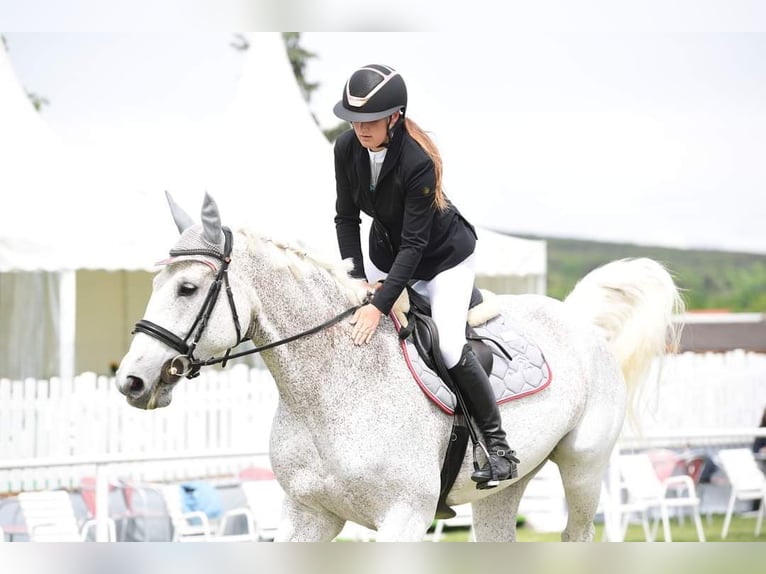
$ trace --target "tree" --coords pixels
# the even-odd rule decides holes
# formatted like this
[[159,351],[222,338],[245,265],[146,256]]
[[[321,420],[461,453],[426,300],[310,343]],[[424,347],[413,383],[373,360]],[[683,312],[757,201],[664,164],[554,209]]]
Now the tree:
[[234,41],[230,43],[233,48],[239,51],[245,51],[250,48],[250,44],[246,37],[242,34],[234,34]]
[[349,129],[349,122],[342,121],[335,126],[335,127],[322,130],[324,135],[330,142],[334,142],[341,134]]
[[[314,90],[318,89],[319,83],[317,82],[311,83],[306,80],[305,71],[308,61],[313,58],[317,58],[317,55],[300,46],[300,32],[284,32],[283,37],[289,59],[295,76],[307,105],[310,104],[311,96]],[[330,128],[324,129],[320,126],[316,117],[312,111],[312,116],[316,124],[322,131],[328,141],[333,142],[340,134],[348,129],[348,124],[345,122],[341,122]]]
[[27,95],[32,104],[37,112],[41,112],[43,107],[51,104],[48,99],[33,92],[27,92]]
[[[312,94],[319,86],[318,82],[309,82],[304,75],[308,61],[318,56],[300,45],[300,32],[283,32],[282,37],[293,72],[305,101],[309,106]],[[344,131],[348,128],[348,123],[342,122],[329,129],[323,129],[312,110],[312,117],[327,139],[332,142]],[[229,44],[238,51],[247,51],[251,46],[244,34],[235,34],[233,41]]]
[[[26,93],[28,98],[34,107],[37,112],[41,112],[44,106],[49,106],[50,104],[49,100],[46,97],[38,95],[37,93],[27,91]],[[0,33],[0,39],[3,48],[6,52],[10,52],[8,45],[6,37]]]
[[282,36],[286,47],[289,60],[305,101],[310,104],[312,92],[318,88],[319,84],[308,82],[305,76],[305,70],[309,60],[318,57],[313,53],[308,51],[300,45],[300,32],[283,32]]

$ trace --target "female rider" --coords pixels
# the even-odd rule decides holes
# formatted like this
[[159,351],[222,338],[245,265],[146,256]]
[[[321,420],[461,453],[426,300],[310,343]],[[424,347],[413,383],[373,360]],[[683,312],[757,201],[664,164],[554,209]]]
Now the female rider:
[[[491,488],[499,481],[515,477],[517,460],[508,444],[489,379],[465,338],[465,325],[475,277],[475,229],[446,197],[442,188],[442,163],[436,144],[410,119],[405,117],[407,90],[402,77],[391,67],[375,64],[356,69],[346,82],[341,100],[334,107],[335,115],[351,123],[353,129],[343,133],[335,142],[335,170],[337,194],[335,223],[341,257],[353,261],[352,275],[376,287],[373,301],[359,309],[354,316],[352,336],[356,345],[366,344],[372,337],[382,316],[387,313],[410,280],[414,290],[429,300],[433,319],[438,329],[441,355],[451,377],[484,438],[490,459],[471,475],[478,488]],[[369,240],[369,261],[363,260],[360,238],[360,210],[372,218]]]

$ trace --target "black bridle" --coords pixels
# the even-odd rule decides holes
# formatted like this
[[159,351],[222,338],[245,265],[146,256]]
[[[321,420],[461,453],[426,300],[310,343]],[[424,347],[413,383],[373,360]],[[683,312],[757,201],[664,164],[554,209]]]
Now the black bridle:
[[[211,249],[200,249],[177,251],[171,250],[170,256],[202,255],[212,257],[220,261],[221,265],[196,318],[188,333],[183,339],[167,329],[150,321],[143,319],[137,322],[132,333],[144,333],[160,341],[180,354],[163,364],[161,375],[162,380],[167,383],[177,382],[182,376],[191,379],[198,376],[202,367],[220,363],[224,368],[230,359],[261,352],[293,341],[320,331],[343,320],[369,301],[369,296],[360,304],[352,307],[327,321],[310,329],[284,339],[245,351],[232,354],[232,350],[248,339],[247,333],[242,337],[240,323],[229,281],[228,272],[233,244],[233,236],[229,228],[221,227],[224,234],[224,247],[223,254]],[[222,286],[224,286],[232,315],[237,342],[234,346],[227,349],[223,357],[218,358],[214,357],[203,361],[194,357],[194,352],[206,328],[218,298]]]

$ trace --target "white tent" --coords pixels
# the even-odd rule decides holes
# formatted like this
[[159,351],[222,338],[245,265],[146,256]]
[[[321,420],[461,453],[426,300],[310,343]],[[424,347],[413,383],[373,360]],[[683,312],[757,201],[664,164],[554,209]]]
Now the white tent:
[[[197,215],[205,190],[215,197],[225,223],[231,227],[248,226],[332,258],[337,256],[334,226],[334,182],[332,148],[315,123],[297,85],[279,33],[252,33],[239,85],[221,125],[193,141],[180,142],[173,150],[153,150],[150,142],[134,142],[131,149],[72,154],[57,140],[29,103],[4,53],[0,54],[0,191],[7,204],[0,215],[0,376],[41,377],[87,371],[104,372],[125,353],[133,323],[141,316],[151,287],[153,263],[164,256],[177,235],[163,198],[166,188],[190,214]],[[479,229],[479,285],[501,292],[543,292],[545,280],[545,242],[521,240]],[[131,170],[120,163],[130,156]]]
[[477,268],[476,286],[498,293],[530,293],[545,294],[547,287],[547,245],[545,241],[524,239],[503,234],[483,228],[477,228],[478,241],[476,250]]
[[141,210],[140,193],[126,194],[115,188],[115,178],[97,170],[101,158],[74,154],[53,132],[31,104],[16,77],[6,52],[0,49],[0,195],[3,204],[0,214],[0,377],[69,377],[84,370],[108,372],[110,364],[119,360],[130,337],[130,326],[143,312],[150,289],[152,263],[162,255],[156,234],[167,230],[166,237],[174,237],[165,217],[162,226],[151,222],[152,212],[137,221],[130,215]]
[[[39,189],[56,189],[56,182],[64,178],[63,147],[35,111],[18,82],[5,52],[0,48],[0,195],[3,203],[0,212],[0,376],[7,374],[36,373],[38,368],[48,372],[64,372],[72,375],[73,365],[71,360],[60,361],[59,343],[73,345],[72,322],[59,300],[72,294],[71,278],[61,277],[54,265],[58,247],[66,242],[66,236],[60,236],[61,242],[50,245],[50,240],[28,232],[30,228],[40,226],[51,231],[54,237],[62,231],[52,220],[52,214],[61,209],[61,199],[54,194],[47,204],[40,200]],[[23,272],[33,268],[35,273]]]

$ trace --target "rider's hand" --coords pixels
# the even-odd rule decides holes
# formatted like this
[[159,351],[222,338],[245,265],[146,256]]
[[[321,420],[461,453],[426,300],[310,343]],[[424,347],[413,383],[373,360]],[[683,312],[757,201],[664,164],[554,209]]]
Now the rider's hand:
[[350,322],[354,326],[352,332],[352,339],[356,345],[360,345],[368,343],[371,339],[379,323],[382,314],[373,304],[366,304],[357,310]]

